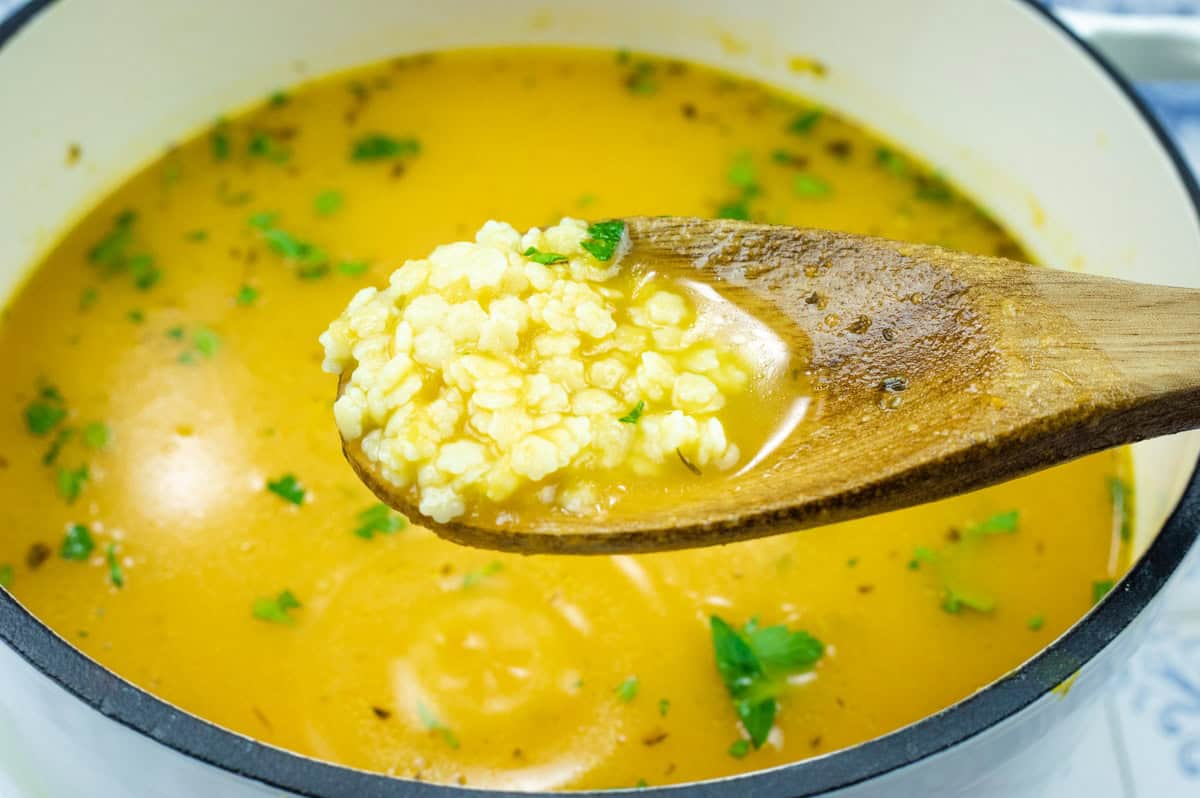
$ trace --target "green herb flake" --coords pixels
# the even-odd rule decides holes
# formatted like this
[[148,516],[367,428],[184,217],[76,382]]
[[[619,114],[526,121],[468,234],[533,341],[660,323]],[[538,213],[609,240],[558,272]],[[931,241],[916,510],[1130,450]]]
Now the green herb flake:
[[1097,604],[1105,598],[1112,590],[1115,585],[1115,580],[1111,579],[1104,579],[1102,580],[1097,580],[1092,583],[1092,596],[1093,604]]
[[132,309],[127,312],[126,317],[131,323],[138,324],[144,323],[146,317],[144,311],[137,309]]
[[247,153],[250,157],[264,160],[277,164],[286,163],[291,157],[291,151],[280,141],[274,136],[266,132],[260,131],[252,134],[247,147]]
[[914,550],[912,558],[908,561],[908,568],[911,570],[919,570],[922,563],[931,563],[936,562],[937,556],[932,548],[925,546],[916,546]]
[[941,606],[944,611],[951,614],[959,614],[963,609],[967,609],[984,614],[990,613],[995,609],[996,601],[990,597],[978,594],[946,588],[944,592]]
[[1019,515],[1019,510],[1012,510],[996,514],[977,524],[968,526],[965,531],[966,536],[981,537],[1000,534],[1014,534],[1018,531]]
[[79,310],[82,312],[87,311],[95,305],[99,298],[99,292],[93,287],[87,287],[81,293],[79,303]]
[[384,134],[374,133],[360,138],[353,143],[350,155],[351,160],[358,161],[369,161],[388,160],[406,156],[414,156],[419,154],[421,149],[419,141],[413,138],[396,138]]
[[623,681],[616,687],[614,692],[619,700],[624,703],[630,703],[637,695],[640,687],[640,683],[637,676],[630,676]]
[[89,477],[88,467],[84,465],[74,469],[66,468],[60,468],[57,472],[57,484],[59,495],[70,505],[79,498]]
[[359,513],[357,517],[357,525],[354,530],[354,534],[366,540],[372,539],[376,534],[387,535],[393,534],[404,529],[408,526],[408,519],[401,514],[394,511],[385,504],[378,503]]
[[611,220],[589,224],[587,232],[589,237],[580,243],[581,247],[588,252],[599,261],[606,262],[612,259],[624,236],[625,230],[625,222],[620,220]]
[[338,272],[345,276],[356,277],[363,275],[369,270],[369,264],[365,261],[344,261],[337,264],[337,268]]
[[1045,621],[1044,616],[1039,613],[1031,616],[1026,623],[1026,627],[1031,631],[1038,631],[1043,628]]
[[268,105],[275,108],[286,106],[290,101],[290,96],[286,91],[278,90],[269,95],[268,100]]
[[750,741],[740,738],[732,743],[728,748],[728,752],[730,756],[736,759],[742,759],[746,757],[750,751]]
[[189,232],[185,234],[185,240],[197,243],[207,241],[209,237],[207,230],[198,229]]
[[1117,477],[1109,477],[1107,481],[1108,489],[1113,508],[1114,522],[1118,527],[1120,539],[1126,542],[1131,541],[1133,536],[1133,504],[1131,500],[1132,492],[1130,485],[1124,480]]
[[917,177],[916,182],[917,186],[915,196],[919,200],[940,204],[949,204],[954,198],[954,192],[943,179],[936,175],[923,175]]
[[810,109],[800,113],[794,117],[787,127],[787,132],[800,135],[808,135],[823,117],[825,113],[820,109]]
[[417,707],[417,711],[420,721],[425,728],[431,731],[439,734],[448,747],[452,749],[458,749],[460,745],[456,737],[450,729],[443,724],[431,710],[422,703],[418,702]]
[[249,216],[248,223],[250,227],[260,230],[265,230],[271,228],[274,224],[278,217],[278,214],[274,212],[259,212]]
[[117,556],[117,547],[116,543],[109,543],[106,549],[106,561],[109,571],[109,578],[112,585],[117,588],[123,588],[125,584],[124,576],[122,568]]
[[523,256],[539,264],[548,265],[568,261],[568,257],[559,253],[543,252],[534,247],[530,246],[523,252]]
[[90,449],[97,450],[101,450],[107,447],[111,440],[111,432],[109,427],[102,422],[96,422],[88,423],[83,429],[81,435],[84,445]]
[[75,433],[74,427],[64,427],[59,430],[51,444],[43,455],[42,460],[43,465],[48,466],[53,465],[56,461],[62,449],[71,439]]
[[755,749],[764,743],[773,725],[777,709],[777,698],[785,686],[787,676],[811,669],[824,654],[824,644],[804,631],[792,631],[783,626],[760,628],[755,620],[739,631],[717,616],[711,616],[710,623],[716,666],[734,704],[735,710]]
[[14,582],[15,574],[14,567],[8,564],[0,565],[0,588],[9,589]]
[[625,415],[618,419],[619,423],[637,424],[644,412],[645,404],[643,400],[639,400],[631,410]]
[[876,150],[875,157],[876,164],[888,172],[895,176],[906,176],[909,170],[909,165],[907,159],[902,155],[886,147],[881,147]]
[[666,717],[669,711],[671,704],[670,699],[663,698],[658,701],[658,710],[661,717]]
[[86,561],[94,549],[94,541],[88,528],[81,524],[73,523],[68,525],[60,550],[60,555],[63,559],[75,561]]
[[481,568],[467,573],[463,576],[462,587],[465,590],[475,587],[484,582],[487,578],[495,575],[502,571],[503,567],[501,563],[497,561],[492,561]]
[[228,127],[223,120],[218,120],[209,136],[210,150],[213,159],[217,161],[227,161],[231,152],[231,144],[228,132]]
[[321,216],[328,216],[337,212],[342,206],[344,202],[344,197],[342,193],[334,190],[326,190],[318,194],[314,200],[314,209],[317,214]]
[[295,624],[295,618],[289,611],[302,608],[302,604],[290,590],[285,589],[276,596],[255,599],[252,605],[252,614],[254,618],[266,622],[287,625]]
[[793,179],[793,191],[798,196],[812,199],[823,198],[832,194],[832,188],[828,182],[814,175],[807,173],[799,173]]
[[751,196],[757,193],[759,189],[752,157],[749,152],[740,152],[734,159],[730,167],[727,177],[729,182]]
[[197,352],[206,358],[211,358],[216,355],[221,345],[221,341],[218,335],[208,327],[198,326],[193,329],[192,336],[192,343]]
[[182,341],[185,335],[185,331],[182,326],[176,325],[166,330],[167,337],[173,340]]
[[239,289],[235,297],[236,304],[243,306],[248,306],[253,304],[259,297],[259,291],[254,287],[248,284],[243,284]]
[[32,434],[40,437],[48,434],[56,428],[67,416],[67,410],[59,393],[51,385],[42,389],[39,393],[39,398],[30,403],[25,410],[25,419],[27,428]]
[[741,199],[719,206],[716,211],[717,218],[744,221],[750,221],[751,215],[748,203],[745,199]]
[[299,506],[303,503],[306,493],[305,489],[295,476],[289,473],[276,480],[267,481],[267,489],[289,503]]

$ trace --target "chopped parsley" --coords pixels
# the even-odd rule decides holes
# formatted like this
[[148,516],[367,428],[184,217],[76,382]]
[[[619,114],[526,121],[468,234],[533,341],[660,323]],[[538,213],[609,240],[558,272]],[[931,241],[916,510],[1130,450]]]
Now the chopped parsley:
[[658,91],[658,82],[656,78],[657,70],[657,65],[649,61],[641,60],[634,64],[632,70],[625,79],[625,85],[631,93],[638,95],[652,95]]
[[252,616],[259,620],[272,623],[290,625],[295,623],[295,617],[290,614],[291,610],[299,609],[303,606],[290,590],[285,589],[276,596],[255,599],[252,605]]
[[828,182],[814,175],[807,173],[799,173],[793,179],[793,191],[798,196],[808,198],[823,198],[832,194],[832,188]]
[[612,259],[624,236],[625,230],[625,222],[620,220],[610,220],[589,224],[587,231],[589,237],[580,243],[581,247],[592,255],[599,261],[606,262]]
[[1092,594],[1093,604],[1097,604],[1109,594],[1115,585],[1115,580],[1111,579],[1095,580],[1092,585]]
[[810,133],[816,125],[824,116],[824,112],[820,109],[810,109],[800,113],[794,117],[787,127],[787,132],[800,135],[806,135]]
[[876,150],[875,156],[876,164],[893,175],[896,176],[907,176],[909,169],[909,165],[907,159],[902,155],[889,148],[881,147]]
[[231,144],[228,132],[228,124],[222,119],[218,119],[209,137],[210,149],[213,159],[217,161],[224,161],[228,159],[231,151]]
[[622,703],[630,703],[637,695],[639,690],[640,684],[639,680],[637,676],[630,676],[620,683],[615,689],[616,696]]
[[446,744],[452,749],[458,749],[460,744],[458,740],[451,730],[442,723],[433,712],[422,703],[418,702],[417,707],[418,716],[423,726],[430,731],[438,733]]
[[717,669],[734,704],[735,710],[755,750],[764,743],[773,725],[778,706],[777,700],[786,685],[786,677],[810,670],[824,655],[824,643],[803,631],[793,631],[784,626],[760,627],[754,619],[739,631],[717,616],[711,616],[710,625]]
[[46,385],[39,390],[38,397],[25,408],[25,419],[28,430],[33,434],[40,437],[48,434],[56,428],[67,416],[67,410],[62,396],[55,387]]
[[69,524],[60,548],[60,555],[63,559],[75,561],[86,561],[94,549],[94,541],[87,526],[76,523]]
[[1027,621],[1025,626],[1032,631],[1038,631],[1043,628],[1045,621],[1044,616],[1040,613],[1032,615]]
[[935,552],[930,548],[926,546],[916,546],[913,555],[908,564],[909,570],[919,570],[922,563],[932,563],[936,561],[937,557]]
[[294,475],[289,473],[276,480],[267,481],[267,489],[286,501],[297,506],[303,503],[306,493],[305,489]]
[[468,572],[463,576],[462,587],[465,590],[472,588],[482,583],[485,579],[498,573],[504,568],[499,561],[492,561],[480,569]]
[[247,153],[250,157],[262,159],[277,164],[282,164],[290,160],[292,154],[289,148],[275,136],[267,132],[259,131],[252,135],[247,146]]
[[73,427],[63,427],[58,432],[51,444],[43,455],[42,460],[43,465],[48,466],[53,465],[56,461],[62,449],[75,435],[75,431]]
[[303,279],[312,279],[325,276],[329,270],[327,253],[319,247],[298,238],[284,229],[275,226],[277,213],[261,212],[252,215],[248,221],[250,226],[260,232],[264,241],[270,249],[284,258],[295,262],[297,275]]
[[254,287],[248,284],[243,284],[239,289],[235,297],[236,304],[243,306],[248,306],[253,304],[259,297],[259,291]]
[[738,197],[718,207],[716,215],[720,218],[748,221],[751,217],[749,202],[760,193],[761,188],[758,182],[751,154],[747,151],[736,154],[727,175],[727,179],[738,191]]
[[207,358],[214,357],[220,347],[220,338],[215,332],[208,328],[202,326],[198,326],[194,328],[192,336],[192,342],[197,352]]
[[344,197],[342,193],[334,190],[326,190],[318,194],[314,201],[314,209],[319,216],[328,216],[337,212],[342,206],[344,201]]
[[0,588],[10,588],[14,581],[15,573],[13,567],[8,564],[0,565]]
[[109,543],[106,549],[106,561],[109,571],[109,578],[112,586],[123,589],[125,582],[122,568],[117,556],[117,547],[116,543]]
[[541,252],[537,248],[530,246],[523,253],[524,256],[537,263],[545,265],[568,261],[568,257],[559,253]]
[[95,305],[99,298],[99,292],[93,287],[88,287],[80,294],[79,308],[80,312],[88,310]]
[[354,277],[360,276],[366,273],[369,268],[369,264],[365,261],[342,261],[337,266],[337,270],[344,275]]
[[1133,524],[1133,505],[1131,499],[1131,488],[1127,482],[1117,477],[1110,477],[1107,482],[1110,498],[1113,506],[1114,522],[1118,527],[1120,539],[1124,541],[1132,540]]
[[83,428],[81,436],[84,443],[88,448],[95,450],[100,450],[107,447],[111,439],[111,431],[109,427],[102,422],[91,422]]
[[944,589],[941,608],[949,614],[959,614],[964,608],[981,613],[990,613],[995,609],[996,603],[991,597],[966,591],[962,591],[948,587]]
[[198,229],[189,232],[185,235],[185,239],[191,242],[195,242],[197,243],[206,241],[209,237],[208,232],[202,229]]
[[57,485],[60,496],[69,504],[77,500],[82,493],[85,484],[89,477],[88,467],[84,465],[74,469],[66,468],[59,468],[57,472]]
[[157,268],[153,257],[144,253],[132,254],[133,234],[137,216],[133,210],[125,210],[114,218],[112,229],[88,251],[89,262],[100,268],[106,277],[126,272],[132,277],[135,287],[143,291],[151,289],[161,278],[162,272]]
[[923,201],[941,204],[946,204],[952,201],[954,197],[953,191],[941,176],[936,175],[919,175],[916,179],[916,198]]
[[637,424],[644,412],[645,404],[643,400],[639,400],[631,410],[625,415],[618,419],[619,423]]
[[407,518],[401,514],[394,511],[385,504],[378,503],[359,513],[357,517],[357,525],[353,534],[367,540],[372,539],[376,534],[387,535],[393,534],[406,528],[408,524]]
[[996,514],[979,523],[966,527],[965,535],[977,537],[1000,534],[1013,534],[1018,530],[1019,513],[1016,509]]
[[736,759],[741,759],[748,755],[750,748],[750,742],[745,739],[738,739],[731,744],[728,750],[729,755]]
[[145,320],[145,312],[139,309],[133,309],[127,312],[126,317],[129,321],[135,324],[142,324]]
[[671,703],[669,699],[663,698],[658,701],[658,709],[660,716],[665,717],[669,711]]
[[278,90],[268,96],[268,105],[272,107],[281,107],[287,105],[290,101],[290,97],[286,91]]
[[419,141],[414,138],[397,138],[382,134],[376,133],[364,136],[354,142],[351,149],[350,158],[355,161],[367,161],[388,160],[406,156],[411,156],[419,154],[421,149]]

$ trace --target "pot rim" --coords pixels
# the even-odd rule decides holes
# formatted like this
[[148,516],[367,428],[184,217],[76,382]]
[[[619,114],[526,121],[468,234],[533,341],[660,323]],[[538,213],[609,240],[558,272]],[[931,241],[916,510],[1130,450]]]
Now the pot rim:
[[[1020,667],[949,707],[883,736],[817,757],[735,776],[638,790],[638,796],[675,796],[683,792],[701,798],[735,794],[813,796],[853,786],[916,763],[966,741],[1018,713],[1065,681],[1108,646],[1156,597],[1200,535],[1200,465],[1198,461],[1181,498],[1154,540],[1129,572],[1097,607]],[[270,787],[313,798],[353,795],[365,798],[444,798],[448,795],[514,798],[531,793],[429,784],[350,768],[297,754],[233,732],[187,712],[130,683],[80,652],[30,613],[5,590],[0,590],[0,639],[49,679],[106,717],[185,756]],[[1095,65],[1133,107],[1172,162],[1200,225],[1200,186],[1175,144],[1135,89],[1103,57],[1036,0],[1018,0]],[[0,21],[1,48],[55,0],[29,0]],[[581,798],[612,795],[614,791],[572,792]]]

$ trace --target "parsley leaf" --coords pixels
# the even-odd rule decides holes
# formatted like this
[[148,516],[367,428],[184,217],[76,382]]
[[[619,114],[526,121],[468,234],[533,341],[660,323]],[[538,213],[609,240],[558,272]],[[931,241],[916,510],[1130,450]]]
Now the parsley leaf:
[[370,540],[377,534],[389,535],[407,528],[408,520],[403,515],[392,510],[386,504],[378,503],[359,513],[357,517],[358,525],[354,530],[354,534],[364,539]]
[[896,176],[903,176],[907,174],[909,169],[908,161],[905,157],[886,147],[881,147],[876,150],[876,163],[885,170]]
[[793,179],[793,190],[796,195],[807,198],[821,198],[829,196],[832,192],[830,184],[823,179],[807,173],[799,173]]
[[353,277],[363,275],[369,268],[369,264],[364,261],[344,261],[337,264],[337,270],[344,275]]
[[663,698],[658,701],[658,709],[660,716],[665,717],[669,711],[671,703],[669,699]]
[[268,481],[267,486],[268,490],[288,502],[295,505],[301,505],[305,497],[306,491],[294,475],[288,473],[276,480]]
[[114,543],[109,543],[106,549],[106,560],[109,571],[109,578],[112,585],[118,588],[123,588],[125,583],[122,568],[117,556],[117,545]]
[[295,624],[295,618],[290,614],[290,610],[302,608],[302,604],[290,590],[285,589],[275,597],[266,597],[255,599],[252,606],[253,617],[266,622],[289,625]]
[[58,432],[51,444],[43,455],[42,460],[43,465],[49,466],[55,463],[62,449],[71,439],[75,433],[74,427],[63,427]]
[[227,124],[223,119],[218,119],[209,137],[210,149],[213,159],[217,161],[224,161],[229,158],[231,147]]
[[1044,625],[1044,617],[1042,614],[1038,613],[1029,618],[1026,623],[1027,628],[1032,631],[1038,631],[1042,629]]
[[462,587],[465,590],[476,586],[483,582],[486,578],[494,575],[500,572],[503,568],[502,564],[497,561],[492,561],[480,569],[466,573],[463,578]]
[[452,749],[458,749],[460,744],[453,732],[447,727],[422,703],[418,702],[417,707],[418,716],[421,722],[428,730],[436,732],[440,735],[445,743]]
[[74,469],[60,468],[57,473],[57,487],[60,495],[69,505],[78,499],[89,477],[88,466],[84,465]]
[[15,574],[13,567],[8,564],[0,565],[0,588],[10,588],[12,585],[14,580]]
[[111,432],[109,427],[102,422],[91,422],[82,429],[82,439],[85,445],[90,449],[99,450],[106,448],[111,440]]
[[392,159],[405,156],[416,155],[420,153],[420,142],[413,138],[395,138],[387,135],[375,133],[359,138],[352,146],[350,157],[356,161],[371,161]]
[[128,273],[132,276],[135,287],[143,291],[151,289],[160,279],[163,273],[156,266],[153,257],[147,254],[135,254],[131,253],[134,227],[137,217],[133,210],[126,210],[114,217],[113,226],[109,233],[92,247],[88,253],[88,258],[91,263],[101,268],[106,275],[114,275],[120,273]]
[[60,548],[60,556],[64,559],[76,561],[86,561],[94,549],[94,541],[87,527],[81,524],[74,523],[69,524]]
[[25,419],[28,430],[36,436],[45,436],[61,423],[67,417],[67,411],[61,395],[53,386],[46,386],[39,391],[39,398],[29,404],[25,410]]
[[1016,509],[996,514],[979,523],[966,527],[965,535],[978,537],[999,534],[1013,534],[1018,530],[1019,513]]
[[809,109],[798,114],[788,125],[787,131],[794,134],[805,135],[809,134],[815,126],[824,116],[824,112],[820,109]]
[[745,221],[750,221],[750,212],[748,202],[744,199],[740,199],[735,201],[719,206],[716,212],[717,218]]
[[604,262],[611,260],[624,237],[625,229],[625,223],[619,219],[589,224],[587,232],[589,237],[581,242],[581,247],[598,260]]
[[1095,580],[1092,585],[1092,594],[1093,604],[1097,604],[1107,596],[1111,591],[1115,585],[1115,580],[1111,579]]
[[744,739],[738,739],[731,744],[728,750],[729,755],[736,759],[741,759],[748,755],[750,748],[750,742]]
[[537,263],[545,265],[568,261],[568,257],[558,253],[542,252],[532,246],[523,251],[523,256]]
[[291,157],[291,151],[277,138],[268,132],[260,131],[253,134],[248,144],[247,153],[250,157],[259,158],[278,164],[286,163]]
[[200,354],[207,358],[214,357],[220,347],[221,342],[218,335],[210,329],[202,326],[198,326],[193,329],[192,342],[194,347]]
[[342,206],[344,199],[343,195],[339,192],[334,190],[326,190],[318,194],[314,201],[314,208],[317,214],[321,216],[328,216],[337,212]]
[[735,186],[742,189],[751,195],[756,194],[759,190],[752,158],[750,152],[741,152],[735,157],[728,174],[728,181]]
[[756,750],[764,743],[772,727],[777,710],[777,698],[786,684],[786,676],[808,670],[823,656],[825,645],[804,631],[793,632],[782,625],[760,629],[753,621],[740,632],[719,617],[711,616],[710,625],[717,669],[733,701],[736,712]]
[[622,423],[637,424],[643,414],[645,406],[644,401],[639,400],[636,404],[626,415],[619,418],[618,421]]
[[1131,500],[1132,491],[1128,483],[1117,477],[1110,477],[1107,484],[1113,508],[1114,517],[1119,525],[1119,533],[1121,541],[1128,541],[1132,540],[1133,524],[1133,504]]
[[916,178],[917,187],[915,197],[923,201],[941,204],[948,204],[953,200],[954,194],[949,185],[938,175],[921,175]]
[[235,297],[236,304],[243,306],[248,306],[253,304],[259,297],[259,291],[254,287],[248,284],[243,284],[239,289]]
[[990,613],[995,609],[996,603],[994,599],[988,596],[947,587],[944,591],[941,605],[943,610],[952,614],[958,614],[963,608],[982,613]]
[[628,703],[632,701],[638,694],[640,683],[637,676],[630,676],[620,683],[615,690],[616,695],[621,702]]

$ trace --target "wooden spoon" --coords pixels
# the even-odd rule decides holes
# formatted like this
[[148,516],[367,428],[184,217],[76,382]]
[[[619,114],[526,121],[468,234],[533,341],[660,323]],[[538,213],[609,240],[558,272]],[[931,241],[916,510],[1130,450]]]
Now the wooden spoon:
[[851,519],[952,496],[1114,446],[1200,427],[1200,290],[1145,285],[919,245],[821,230],[688,218],[626,219],[633,246],[624,262],[649,264],[662,274],[702,279],[736,293],[738,303],[760,318],[785,320],[780,334],[809,353],[822,408],[818,420],[802,426],[754,470],[679,506],[666,505],[644,514],[590,519],[557,514],[523,520],[518,528],[439,524],[424,518],[375,473],[356,445],[343,445],[351,466],[381,500],[449,539],[474,546],[519,552],[602,553],[654,551],[725,543]]

